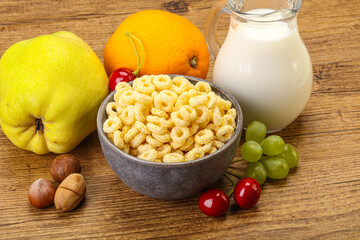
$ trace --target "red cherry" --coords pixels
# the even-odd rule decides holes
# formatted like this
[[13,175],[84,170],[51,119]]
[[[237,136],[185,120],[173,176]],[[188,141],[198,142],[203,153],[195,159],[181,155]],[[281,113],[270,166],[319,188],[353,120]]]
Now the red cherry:
[[202,212],[207,215],[213,217],[217,217],[225,214],[225,213],[229,207],[230,203],[228,196],[225,193],[218,189],[213,188],[208,190],[201,195],[199,199],[199,207]]
[[113,90],[114,92],[116,85],[120,82],[128,82],[132,81],[136,78],[132,71],[130,69],[126,68],[118,68],[120,69],[116,69],[110,76],[109,81],[109,86],[112,92]]
[[261,193],[261,189],[259,184],[255,179],[251,178],[243,178],[236,184],[234,192],[234,199],[237,205],[242,208],[246,209],[254,207],[258,201],[260,197]]

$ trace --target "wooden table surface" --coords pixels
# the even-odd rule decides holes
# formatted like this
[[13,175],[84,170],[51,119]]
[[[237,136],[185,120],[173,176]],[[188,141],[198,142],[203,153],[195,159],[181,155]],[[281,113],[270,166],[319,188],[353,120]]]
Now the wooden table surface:
[[[260,200],[255,208],[247,210],[238,209],[232,200],[230,208],[225,216],[218,218],[207,217],[199,209],[197,203],[199,195],[180,201],[163,201],[149,198],[136,193],[122,183],[108,165],[102,153],[96,132],[92,134],[71,152],[81,160],[88,190],[84,202],[72,212],[58,213],[54,206],[41,210],[32,207],[27,200],[27,191],[31,183],[41,177],[52,179],[49,170],[54,154],[38,155],[15,147],[0,129],[0,239],[89,239],[142,239],[146,238],[183,239],[360,239],[360,62],[360,4],[351,0],[304,0],[298,19],[300,32],[311,56],[314,72],[313,92],[305,109],[299,118],[279,134],[289,143],[295,146],[300,154],[300,161],[296,170],[292,170],[285,180],[265,182]],[[161,9],[174,12],[187,18],[203,31],[205,20],[210,8],[216,1],[202,0],[195,1],[185,0],[170,1],[136,0],[109,1],[71,0],[54,1],[34,0],[0,0],[0,56],[15,42],[44,34],[48,34],[61,30],[67,30],[75,33],[91,46],[102,61],[105,44],[118,25],[130,14],[147,9]],[[224,16],[218,25],[220,38],[226,36],[229,18]],[[224,177],[215,186],[228,191],[231,187]],[[244,173],[244,164],[237,164],[239,173]],[[212,80],[213,59],[207,79]]]

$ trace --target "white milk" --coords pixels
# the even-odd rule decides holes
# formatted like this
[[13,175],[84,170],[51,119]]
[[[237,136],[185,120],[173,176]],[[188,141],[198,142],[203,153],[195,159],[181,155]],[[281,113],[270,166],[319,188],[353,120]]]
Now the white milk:
[[[290,23],[279,22],[267,23],[241,23],[232,19],[228,34],[215,62],[213,79],[215,83],[232,93],[238,101],[243,111],[245,128],[252,120],[258,120],[264,122],[268,128],[269,132],[273,132],[283,129],[298,117],[308,101],[311,92],[312,82],[312,67],[309,55],[300,37],[297,27],[296,18]],[[273,11],[268,9],[255,9],[248,13],[265,13]]]

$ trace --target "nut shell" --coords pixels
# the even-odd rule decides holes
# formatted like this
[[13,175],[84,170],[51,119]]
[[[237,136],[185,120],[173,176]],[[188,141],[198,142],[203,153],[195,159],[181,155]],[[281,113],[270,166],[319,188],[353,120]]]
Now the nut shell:
[[54,202],[55,189],[53,185],[47,180],[43,178],[41,178],[32,183],[32,184],[29,189],[28,194],[28,198],[30,203],[34,206],[38,208],[45,208],[53,204]]
[[80,163],[77,158],[73,155],[69,154],[64,154],[58,156],[53,160],[50,171],[53,178],[56,182],[60,183],[68,176],[73,173],[80,173],[81,171],[81,167]]
[[63,211],[70,211],[73,209],[81,202],[85,195],[86,189],[86,184],[83,175],[82,175],[78,173],[74,173],[67,176],[59,186],[55,194],[55,198],[54,200],[56,208],[57,209]]

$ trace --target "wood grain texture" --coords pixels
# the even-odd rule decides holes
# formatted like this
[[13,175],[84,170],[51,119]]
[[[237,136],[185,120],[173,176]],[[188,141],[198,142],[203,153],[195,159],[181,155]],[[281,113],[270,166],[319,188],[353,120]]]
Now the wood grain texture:
[[[172,239],[360,239],[360,68],[360,5],[350,0],[305,0],[298,18],[300,32],[313,60],[314,75],[313,92],[306,108],[298,119],[278,134],[298,149],[301,159],[298,167],[284,180],[267,182],[263,187],[261,199],[255,208],[248,210],[237,209],[233,202],[226,216],[218,218],[210,218],[201,213],[197,205],[198,195],[182,201],[160,201],[143,196],[131,190],[120,181],[105,161],[96,133],[90,134],[72,153],[80,159],[87,184],[87,193],[85,199],[78,208],[68,213],[59,213],[52,207],[42,210],[36,209],[28,204],[27,191],[31,183],[41,177],[51,179],[49,168],[55,154],[38,155],[16,148],[0,130],[0,239]],[[64,0],[60,1],[26,0],[0,0],[0,57],[13,43],[29,38],[62,30],[67,30],[75,33],[87,42],[102,60],[105,43],[123,19],[135,12],[146,9],[160,9],[172,11],[187,18],[202,30],[209,9],[216,1],[199,0],[195,1],[184,0],[172,1],[128,0],[116,1]],[[218,27],[219,38],[226,37],[229,17],[223,16]],[[224,177],[214,185],[228,191],[231,187]],[[235,167],[240,173],[244,173],[244,163],[238,163]],[[208,80],[212,79],[212,60]]]

